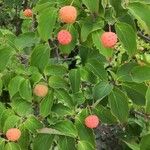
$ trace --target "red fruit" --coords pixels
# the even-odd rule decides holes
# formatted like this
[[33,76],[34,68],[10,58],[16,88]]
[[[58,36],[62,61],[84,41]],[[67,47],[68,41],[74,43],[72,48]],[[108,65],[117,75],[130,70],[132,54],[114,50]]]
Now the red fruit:
[[45,97],[47,95],[48,91],[48,87],[46,85],[42,84],[38,84],[34,87],[33,92],[34,94],[39,97]]
[[77,11],[75,7],[71,6],[66,6],[62,7],[59,11],[59,17],[62,22],[67,23],[74,23],[76,21],[77,15]]
[[98,127],[99,123],[99,118],[95,115],[91,115],[87,117],[86,117],[85,121],[85,125],[89,128],[94,128]]
[[69,31],[65,30],[62,30],[58,33],[57,38],[60,44],[64,45],[68,45],[72,40],[72,36]]
[[23,13],[25,17],[32,17],[33,14],[31,9],[26,9]]
[[115,33],[111,32],[107,32],[103,33],[101,37],[101,41],[104,47],[108,48],[112,48],[116,45],[117,41],[117,35]]
[[13,128],[9,129],[6,133],[6,136],[9,141],[16,141],[20,138],[21,134],[21,131],[19,129],[15,128]]

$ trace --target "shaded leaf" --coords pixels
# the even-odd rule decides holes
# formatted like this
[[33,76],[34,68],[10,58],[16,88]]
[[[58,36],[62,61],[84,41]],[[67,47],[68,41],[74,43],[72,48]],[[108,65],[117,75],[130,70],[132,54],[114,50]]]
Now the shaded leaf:
[[109,97],[109,103],[112,113],[117,117],[120,122],[126,122],[128,118],[129,110],[128,104],[128,100],[126,96],[123,92],[118,89],[114,89],[113,92],[112,91]]
[[33,150],[50,150],[54,139],[54,136],[53,135],[45,134],[38,134],[35,138],[33,142]]
[[140,2],[142,1],[138,2],[129,3],[128,8],[130,13],[138,20],[140,24],[143,28],[145,31],[145,32],[149,34],[150,32],[150,23],[149,16],[144,14],[150,14],[150,7],[146,4]]
[[117,23],[115,27],[116,27],[116,29],[117,35],[120,41],[123,45],[128,54],[132,56],[132,55],[136,54],[137,50],[136,35],[136,34],[133,28],[128,24],[120,22],[121,23]]
[[93,89],[93,96],[95,100],[101,100],[108,95],[109,95],[113,88],[113,86],[107,82],[106,81],[102,81],[98,83]]
[[79,92],[80,88],[81,80],[80,74],[80,70],[78,69],[72,69],[69,73],[69,79],[71,84],[72,92],[75,93]]

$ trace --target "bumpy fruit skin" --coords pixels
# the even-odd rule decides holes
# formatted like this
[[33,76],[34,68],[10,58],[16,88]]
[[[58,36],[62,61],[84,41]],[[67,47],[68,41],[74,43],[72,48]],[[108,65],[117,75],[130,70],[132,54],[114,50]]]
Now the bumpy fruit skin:
[[116,46],[117,40],[117,35],[115,33],[111,32],[106,32],[104,33],[103,33],[101,37],[101,41],[104,47],[109,48],[114,48],[115,44]]
[[34,94],[39,97],[45,97],[48,93],[48,87],[46,85],[42,84],[38,84],[34,87],[33,92]]
[[23,13],[25,17],[32,17],[33,14],[31,9],[26,9],[26,11],[25,9]]
[[9,141],[14,141],[12,142],[19,140],[19,139],[21,135],[21,131],[19,129],[15,128],[13,128],[9,129],[6,133],[6,136]]
[[61,45],[66,45],[70,44],[70,43],[72,40],[72,36],[70,32],[66,30],[62,30],[58,33],[57,38],[58,40]]
[[66,6],[62,7],[59,11],[59,17],[62,22],[71,24],[75,22],[77,17],[77,11],[75,7],[71,6]]
[[98,127],[99,123],[99,118],[95,115],[91,115],[85,118],[85,123],[86,127],[93,129],[94,128]]

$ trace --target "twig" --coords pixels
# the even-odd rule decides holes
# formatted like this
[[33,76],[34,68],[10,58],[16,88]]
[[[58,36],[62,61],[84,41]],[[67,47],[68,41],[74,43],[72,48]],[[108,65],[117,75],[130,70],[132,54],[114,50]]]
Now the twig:
[[148,37],[142,34],[143,33],[139,31],[138,34],[139,38],[140,37],[148,42],[150,42],[150,37]]
[[146,114],[142,112],[139,112],[134,110],[130,112],[138,116],[140,116],[148,120],[150,120],[150,115]]
[[48,41],[48,42],[50,49],[52,44],[55,48],[55,50],[57,61],[58,63],[59,61],[59,57],[60,59],[58,48],[56,44],[54,42],[54,40],[53,42],[50,38]]

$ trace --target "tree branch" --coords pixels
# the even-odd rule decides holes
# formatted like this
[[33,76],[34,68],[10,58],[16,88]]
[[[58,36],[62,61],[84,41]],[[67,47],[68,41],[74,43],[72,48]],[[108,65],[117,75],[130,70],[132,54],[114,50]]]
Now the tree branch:
[[146,41],[150,43],[150,37],[148,37],[142,34],[143,33],[139,31],[138,34],[138,36],[145,40]]

